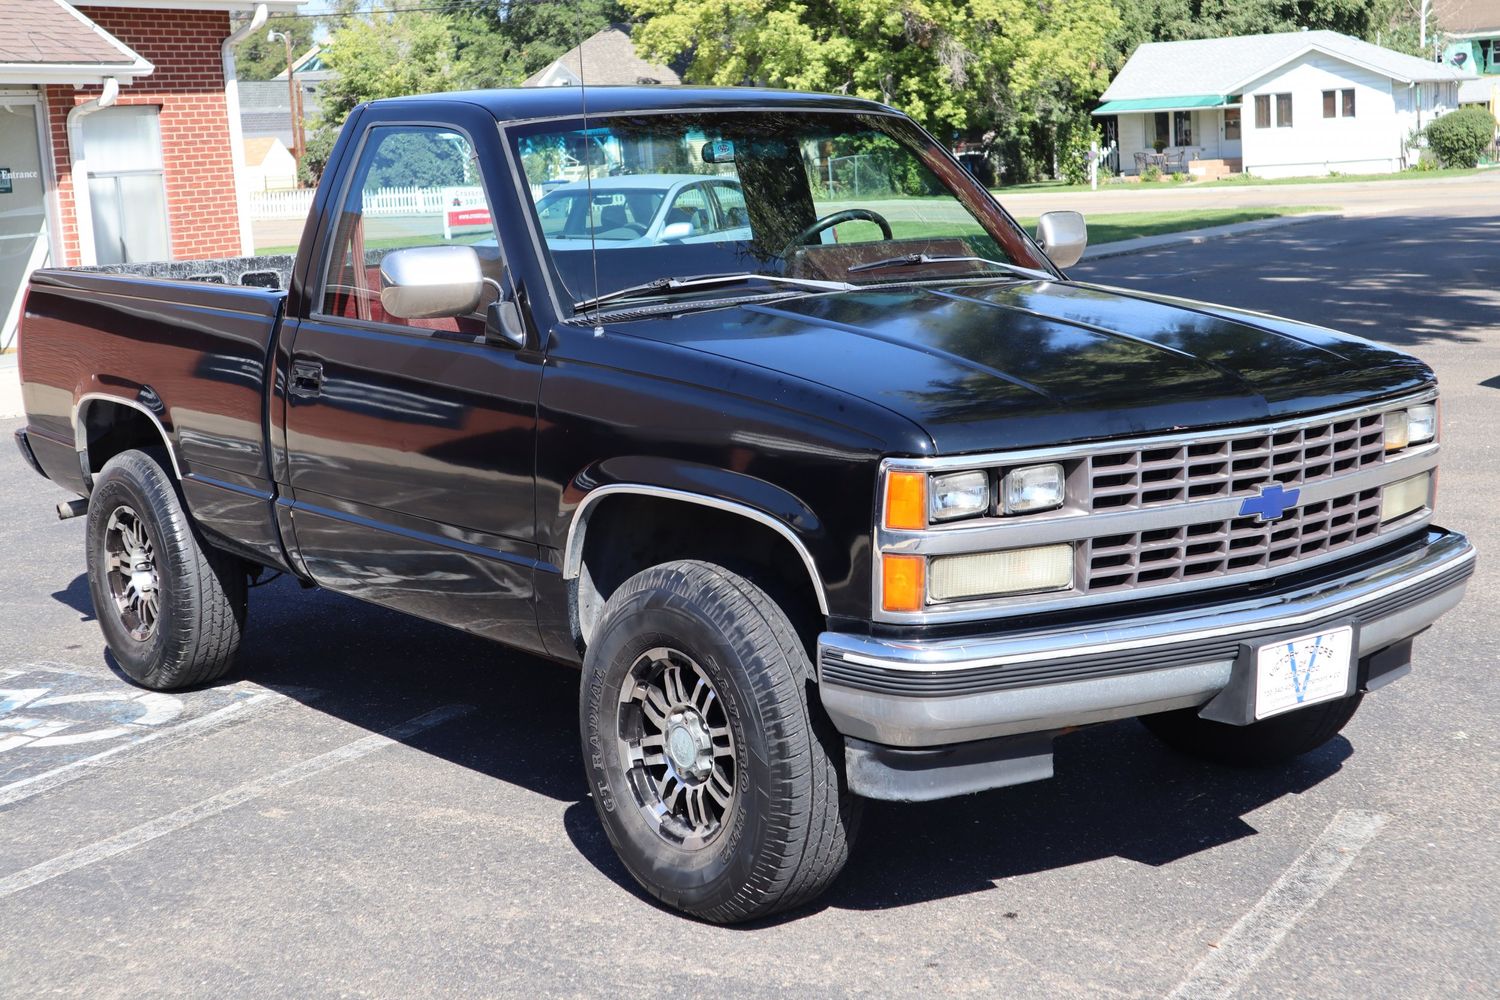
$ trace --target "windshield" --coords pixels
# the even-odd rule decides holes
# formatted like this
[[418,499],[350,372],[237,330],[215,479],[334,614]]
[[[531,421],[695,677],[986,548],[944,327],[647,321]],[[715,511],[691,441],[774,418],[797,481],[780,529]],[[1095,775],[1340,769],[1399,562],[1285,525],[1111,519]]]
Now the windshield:
[[732,273],[866,284],[925,278],[1017,276],[999,265],[1048,266],[1015,226],[914,125],[894,115],[799,112],[651,113],[583,122],[543,122],[511,131],[512,146],[529,183],[541,234],[566,296],[575,303],[667,278]]

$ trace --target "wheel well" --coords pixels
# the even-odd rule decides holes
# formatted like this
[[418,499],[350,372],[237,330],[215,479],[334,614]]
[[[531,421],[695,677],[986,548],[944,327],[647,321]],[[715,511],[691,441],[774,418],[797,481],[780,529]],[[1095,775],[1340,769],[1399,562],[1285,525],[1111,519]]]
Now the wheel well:
[[89,474],[97,474],[108,460],[127,450],[165,450],[169,447],[158,425],[142,411],[120,403],[97,400],[92,402],[82,414],[82,434]]
[[580,649],[586,644],[602,614],[604,604],[625,580],[651,566],[678,559],[697,559],[721,565],[755,582],[782,608],[812,654],[824,622],[813,578],[797,549],[788,538],[767,525],[738,513],[679,500],[651,496],[615,495],[604,499],[587,512],[579,575],[573,590],[573,627]]

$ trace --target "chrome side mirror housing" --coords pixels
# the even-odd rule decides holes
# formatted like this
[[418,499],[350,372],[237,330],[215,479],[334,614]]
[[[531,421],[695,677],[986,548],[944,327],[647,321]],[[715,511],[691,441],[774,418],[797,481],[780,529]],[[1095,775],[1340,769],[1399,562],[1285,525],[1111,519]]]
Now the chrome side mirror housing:
[[465,245],[439,245],[392,250],[382,258],[380,266],[380,298],[382,307],[387,314],[402,319],[419,319],[461,316],[476,312],[482,296],[484,283],[479,257],[472,247]]
[[688,222],[674,222],[663,227],[660,238],[667,241],[673,241],[680,240],[692,235],[692,225]]
[[1042,215],[1038,221],[1036,239],[1052,262],[1059,268],[1067,268],[1077,263],[1081,258],[1087,245],[1087,232],[1085,218],[1081,213],[1073,211],[1052,211]]

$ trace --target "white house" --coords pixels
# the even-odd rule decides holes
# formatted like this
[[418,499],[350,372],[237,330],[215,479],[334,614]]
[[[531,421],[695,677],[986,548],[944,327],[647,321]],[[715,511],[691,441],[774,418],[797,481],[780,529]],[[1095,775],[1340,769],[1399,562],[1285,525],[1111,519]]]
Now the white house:
[[243,174],[247,192],[258,192],[289,189],[297,187],[297,162],[280,138],[275,136],[244,138],[243,143],[245,168]]
[[1117,142],[1122,172],[1137,173],[1160,142],[1166,155],[1153,162],[1207,176],[1242,170],[1265,177],[1397,171],[1409,163],[1408,136],[1435,116],[1457,107],[1459,84],[1469,76],[1455,67],[1408,56],[1330,30],[1144,44],[1137,49],[1104,94],[1096,112],[1108,140]]

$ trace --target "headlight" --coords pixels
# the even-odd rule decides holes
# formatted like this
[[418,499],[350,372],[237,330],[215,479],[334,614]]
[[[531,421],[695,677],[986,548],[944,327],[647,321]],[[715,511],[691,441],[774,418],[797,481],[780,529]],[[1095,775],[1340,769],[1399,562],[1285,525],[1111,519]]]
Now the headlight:
[[986,472],[971,471],[932,477],[928,491],[930,508],[929,515],[932,522],[941,522],[986,513],[990,506],[989,476]]
[[1382,524],[1402,518],[1426,506],[1429,502],[1431,482],[1431,473],[1425,472],[1418,475],[1385,486],[1382,491],[1381,504],[1381,520]]
[[1407,431],[1409,444],[1418,444],[1433,440],[1437,433],[1437,407],[1431,403],[1407,408]]
[[1387,452],[1397,451],[1409,446],[1434,440],[1437,434],[1437,408],[1435,404],[1421,404],[1407,409],[1387,412],[1384,416],[1384,445]]
[[1073,547],[1070,543],[964,555],[935,557],[930,560],[928,572],[928,598],[934,602],[955,601],[983,597],[1066,589],[1073,584]]
[[1004,477],[1001,488],[1003,513],[1008,514],[1025,513],[1048,510],[1061,506],[1065,498],[1065,481],[1062,466],[1056,463],[1011,469]]

